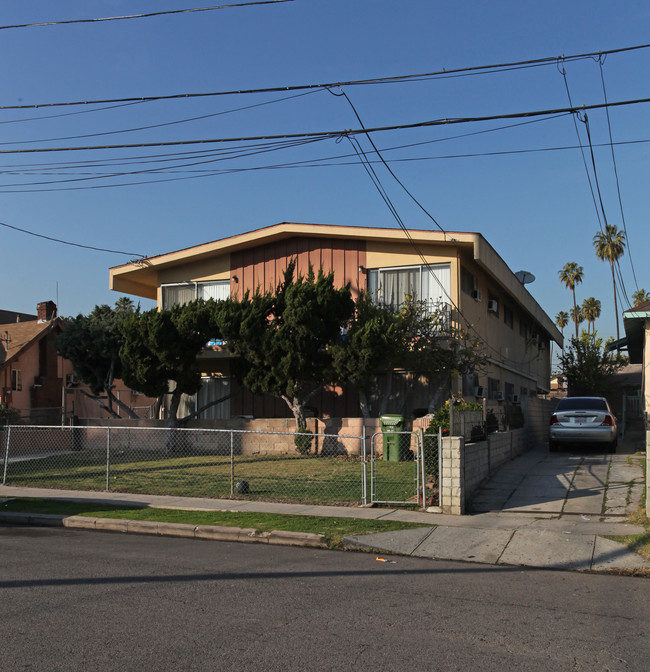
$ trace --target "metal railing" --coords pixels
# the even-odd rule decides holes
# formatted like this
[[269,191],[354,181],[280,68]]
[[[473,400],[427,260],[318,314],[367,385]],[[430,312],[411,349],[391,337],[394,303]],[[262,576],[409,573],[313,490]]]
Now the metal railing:
[[212,429],[180,429],[141,427],[71,426],[39,426],[10,425],[0,430],[0,461],[3,485],[183,496],[347,505],[368,504],[371,500],[371,471],[380,460],[380,467],[373,472],[372,491],[401,494],[385,498],[394,503],[413,503],[422,476],[413,479],[413,460],[400,455],[395,462],[385,457],[380,433],[375,449],[364,436]]

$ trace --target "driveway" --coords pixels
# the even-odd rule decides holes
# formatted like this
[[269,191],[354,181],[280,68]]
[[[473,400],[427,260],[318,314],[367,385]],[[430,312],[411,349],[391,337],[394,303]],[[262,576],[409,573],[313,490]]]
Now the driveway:
[[606,521],[619,521],[638,507],[644,487],[644,476],[642,468],[642,456],[621,445],[617,454],[611,455],[585,450],[570,452],[550,453],[545,446],[527,453],[499,468],[475,495],[470,509],[475,512],[499,511],[517,513],[530,513],[540,517],[579,516],[601,518]]

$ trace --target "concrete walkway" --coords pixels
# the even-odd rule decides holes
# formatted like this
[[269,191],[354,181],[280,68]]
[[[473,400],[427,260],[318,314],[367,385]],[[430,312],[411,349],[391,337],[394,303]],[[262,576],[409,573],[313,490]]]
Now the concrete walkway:
[[[429,558],[571,570],[650,569],[650,563],[624,546],[604,537],[644,533],[644,528],[624,523],[626,514],[637,508],[644,485],[640,456],[621,445],[616,455],[550,453],[544,448],[529,452],[499,469],[477,494],[473,503],[473,515],[453,516],[395,509],[317,506],[233,500],[222,500],[78,491],[69,491],[0,486],[0,497],[42,497],[56,499],[124,504],[161,508],[268,512],[301,515],[333,516],[417,522],[429,526],[415,529],[349,537],[344,540],[345,547]],[[134,525],[132,531],[146,531]]]

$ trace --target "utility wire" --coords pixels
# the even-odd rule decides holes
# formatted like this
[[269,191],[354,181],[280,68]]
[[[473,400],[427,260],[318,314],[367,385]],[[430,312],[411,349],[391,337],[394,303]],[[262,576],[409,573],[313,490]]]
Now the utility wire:
[[154,96],[147,96],[60,102],[46,102],[42,103],[0,106],[0,110],[19,109],[33,109],[49,107],[156,101],[231,95],[285,92],[309,89],[325,89],[365,85],[398,83],[435,78],[442,78],[459,73],[489,74],[514,66],[528,66],[556,64],[560,59],[563,63],[606,55],[622,53],[650,48],[650,43],[623,48],[565,56],[556,56],[523,61],[452,69],[444,69],[425,73],[401,75],[345,81],[269,87],[254,89],[241,89],[222,91],[182,93]]
[[[278,170],[285,169],[335,167],[358,165],[358,161],[342,161],[338,159],[354,156],[354,154],[348,154],[323,159],[309,159],[302,161],[294,161],[277,164],[201,171],[190,171],[195,174],[185,177],[176,177],[159,180],[152,180],[73,188],[23,189],[10,189],[6,187],[27,187],[39,184],[59,184],[75,180],[62,180],[38,183],[26,182],[0,185],[0,193],[30,193],[132,186],[162,182],[178,181],[196,178],[223,176],[233,174],[266,170]],[[391,159],[390,163],[484,157],[513,155],[537,152],[575,150],[577,146],[562,147],[453,155],[442,155],[431,157],[412,157]],[[37,173],[38,165],[30,170],[6,170],[6,166],[2,173],[15,175],[20,174],[31,174],[54,175],[59,173]],[[124,176],[156,172],[152,169],[139,171],[123,171],[114,173],[114,176]],[[184,164],[161,168],[157,173],[175,174]],[[69,168],[82,167],[92,164],[100,166],[109,166],[115,164],[87,162],[70,164]],[[112,177],[107,173],[78,173],[82,175],[96,175],[98,180],[101,177]],[[220,161],[245,155],[239,155],[235,157],[221,157],[213,161]],[[175,161],[179,159],[158,159],[157,162],[166,161]],[[650,143],[650,140],[640,140],[633,143]],[[60,166],[59,170],[66,170],[67,166]],[[372,160],[368,159],[368,163],[373,164]],[[377,159],[373,163],[380,163]],[[254,154],[261,152],[250,152]]]
[[131,257],[138,257],[143,259],[147,256],[137,253],[120,251],[75,243],[40,234],[1,222],[0,221],[0,226],[15,230],[32,236],[71,246],[98,251],[107,252],[125,255]]
[[438,222],[418,200],[414,196],[399,179],[384,159],[381,153],[375,144],[369,132],[367,132],[365,126],[352,102],[344,90],[342,90],[340,95],[344,97],[352,109],[359,123],[366,133],[365,134],[373,149],[376,155],[387,170],[394,179],[411,199],[431,220],[443,233],[445,232],[443,228]]
[[[606,107],[606,115],[609,137],[611,153],[617,191],[618,200],[620,211],[621,219],[626,238],[628,241],[628,255],[636,289],[639,289],[638,283],[632,258],[623,206],[619,179],[616,160],[615,156],[614,147],[609,111]],[[599,59],[600,72],[604,101],[608,101],[603,69],[604,58]]]
[[[595,209],[599,227],[602,231],[602,224],[596,200],[596,197],[589,170],[578,126],[579,115],[575,114],[571,116],[580,148],[580,150],[590,192],[592,197],[592,201]],[[567,97],[569,101],[569,105],[573,106],[573,103],[568,83],[567,74],[564,65],[559,69],[560,73],[563,77]]]
[[564,113],[574,113],[597,109],[649,103],[650,98],[643,98],[629,100],[561,108],[475,117],[449,118],[368,128],[283,134],[274,134],[225,138],[211,138],[177,141],[162,141],[146,143],[141,143],[88,146],[19,149],[15,150],[7,149],[0,150],[0,154],[12,154],[120,149],[223,143],[245,142],[305,138],[320,138],[324,139],[379,132],[403,130],[469,123],[479,123],[507,119],[527,118],[558,115]]
[[0,30],[14,29],[74,24],[93,23],[120,20],[124,20],[153,17],[186,13],[192,13],[258,5],[274,4],[286,2],[293,2],[293,0],[258,0],[242,3],[221,5],[197,8],[192,8],[162,11],[138,14],[96,18],[66,20],[8,25],[0,26]]
[[290,100],[300,97],[311,95],[320,91],[318,89],[258,103],[213,113],[166,122],[137,127],[72,136],[63,136],[52,138],[33,139],[29,140],[8,142],[1,142],[0,146],[9,145],[18,145],[33,144],[43,142],[52,142],[123,134],[189,123],[265,106]]

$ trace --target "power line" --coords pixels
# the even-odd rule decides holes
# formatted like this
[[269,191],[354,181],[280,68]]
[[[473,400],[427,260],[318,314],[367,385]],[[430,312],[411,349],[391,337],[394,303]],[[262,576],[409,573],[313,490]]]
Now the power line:
[[[171,126],[198,121],[256,108],[290,100],[300,97],[311,95],[320,91],[318,90],[313,90],[246,106],[239,107],[212,113],[171,121],[137,127],[72,136],[64,136],[52,138],[46,138],[8,142],[1,142],[0,145],[16,145],[33,144],[41,142],[51,142],[122,134]],[[0,122],[0,124],[5,123],[16,123],[16,120],[11,122]],[[87,110],[84,112],[91,112]]]
[[[631,249],[629,243],[629,237],[627,232],[626,221],[623,206],[616,160],[609,112],[606,108],[606,117],[609,136],[609,141],[616,186],[621,219],[626,238],[628,241],[628,256],[636,288],[638,291],[639,287],[631,254]],[[603,59],[599,59],[600,72],[604,101],[607,102],[607,94],[605,84],[603,68]]]
[[0,226],[15,230],[32,236],[71,246],[98,251],[120,254],[132,257],[138,257],[144,259],[148,255],[144,255],[137,253],[120,251],[75,243],[40,234],[24,229],[1,222],[0,221]]
[[310,89],[323,89],[367,85],[401,83],[415,80],[419,81],[436,78],[446,78],[460,73],[481,74],[490,74],[517,66],[530,67],[555,64],[559,61],[563,63],[640,50],[650,48],[650,44],[643,44],[623,48],[565,56],[557,56],[514,62],[449,69],[445,69],[423,73],[400,75],[345,81],[276,86],[253,89],[242,89],[206,92],[188,92],[155,96],[147,96],[60,102],[46,102],[42,103],[0,106],[0,110],[21,109],[34,109],[51,107],[157,101],[233,95],[286,92]]
[[145,18],[186,13],[193,13],[257,5],[275,4],[286,2],[293,2],[293,0],[258,0],[243,3],[194,8],[162,11],[139,14],[85,19],[64,20],[44,22],[20,24],[8,25],[0,26],[0,30],[40,27],[59,25],[79,24],[103,22],[109,21]]
[[210,138],[176,141],[163,141],[144,143],[84,146],[20,149],[13,150],[7,149],[0,150],[0,154],[17,154],[74,151],[85,151],[190,145],[243,142],[305,138],[324,139],[379,132],[415,129],[467,123],[479,123],[507,119],[527,118],[545,116],[552,116],[564,113],[575,113],[598,109],[648,103],[650,98],[643,98],[629,100],[542,110],[475,117],[449,118],[368,128],[281,134],[274,134],[225,138]]
[[[315,159],[257,166],[199,171],[192,171],[192,175],[180,177],[122,183],[67,188],[27,189],[10,189],[6,187],[27,187],[39,184],[60,184],[77,180],[61,180],[37,183],[29,182],[0,185],[0,193],[37,193],[72,190],[79,190],[133,186],[185,180],[228,175],[247,172],[300,168],[316,168],[359,165],[356,161],[340,161],[339,159],[351,157],[355,154],[347,154],[321,159]],[[430,157],[413,157],[390,159],[390,163],[402,163],[407,162],[514,155],[539,152],[576,150],[579,146],[572,146],[463,154],[453,155],[442,155]],[[80,173],[84,175],[96,175],[96,179],[152,173],[174,174],[185,165],[181,164],[165,168],[136,171],[123,171],[112,173]],[[195,162],[195,164],[208,163],[257,154],[263,152],[251,152],[233,157],[220,157],[209,161]],[[89,162],[77,162],[70,164],[69,168],[82,167],[90,164],[111,166],[116,164]],[[6,174],[19,174],[34,173],[38,168],[38,164],[30,170],[2,170]],[[650,143],[650,139],[618,143],[616,144],[629,144]],[[169,162],[179,160],[176,158],[157,159],[155,162]],[[596,147],[609,145],[604,143],[593,145]],[[270,152],[283,147],[264,150]],[[67,166],[59,166],[59,170],[65,170]],[[41,173],[45,175],[53,175],[59,173]],[[211,154],[201,154],[206,158]],[[367,159],[368,165],[374,162]],[[191,155],[195,153],[182,153]]]

